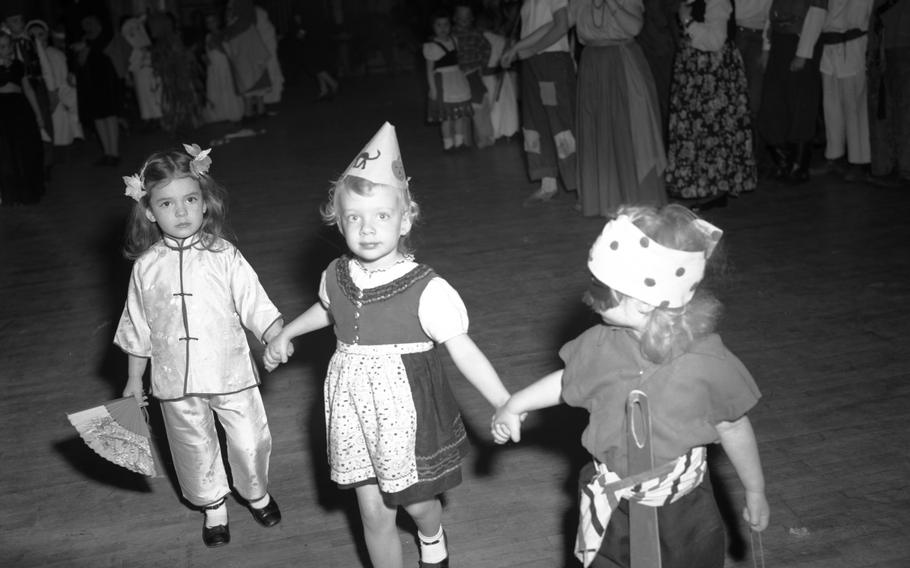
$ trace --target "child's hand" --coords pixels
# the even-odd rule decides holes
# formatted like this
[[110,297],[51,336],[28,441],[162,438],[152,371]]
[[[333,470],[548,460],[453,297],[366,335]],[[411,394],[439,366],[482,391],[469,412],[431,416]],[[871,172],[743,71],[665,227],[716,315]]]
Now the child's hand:
[[140,407],[148,406],[147,396],[143,391],[141,379],[136,381],[129,379],[122,395],[124,397],[129,397],[131,396],[136,398]]
[[491,430],[494,440],[497,444],[504,444],[510,440],[515,442],[519,442],[521,437],[521,425],[526,415],[520,415],[508,410],[506,404],[498,408],[492,420]]
[[746,490],[746,505],[743,510],[743,517],[750,525],[750,529],[757,532],[765,530],[769,524],[770,512],[769,506],[764,492],[750,491]]
[[510,48],[504,52],[500,59],[500,63],[503,68],[510,68],[512,64],[517,56],[517,52]]
[[294,350],[293,345],[283,333],[279,333],[267,346],[263,356],[263,360],[266,370],[270,372],[276,368],[279,364],[286,363],[289,357],[293,356]]

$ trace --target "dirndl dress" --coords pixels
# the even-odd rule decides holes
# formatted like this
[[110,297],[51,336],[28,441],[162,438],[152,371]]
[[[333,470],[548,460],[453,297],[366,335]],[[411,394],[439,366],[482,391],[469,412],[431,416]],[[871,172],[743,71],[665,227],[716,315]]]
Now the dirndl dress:
[[360,289],[353,282],[347,256],[331,263],[325,274],[325,287],[338,341],[336,350],[330,362],[325,383],[325,410],[330,478],[345,489],[376,482],[387,506],[399,506],[428,500],[461,483],[461,462],[467,451],[466,434],[458,406],[444,375],[434,342],[424,333],[417,315],[421,294],[435,275],[430,267],[420,265],[390,283],[374,288]]
[[427,121],[432,122],[441,122],[473,116],[472,96],[470,84],[458,64],[457,45],[453,37],[453,49],[449,49],[442,42],[433,41],[425,43],[423,47],[423,54],[428,61],[432,61],[434,70],[432,76],[435,85],[436,99],[428,99],[428,108]]

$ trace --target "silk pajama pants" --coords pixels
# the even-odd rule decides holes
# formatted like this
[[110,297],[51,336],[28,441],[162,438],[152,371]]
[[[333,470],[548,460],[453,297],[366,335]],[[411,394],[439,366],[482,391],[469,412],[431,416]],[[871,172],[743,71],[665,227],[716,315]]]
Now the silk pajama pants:
[[235,393],[221,395],[191,396],[176,400],[161,401],[161,407],[173,461],[183,496],[193,505],[201,507],[213,504],[231,492],[223,462],[215,418],[216,414],[225,432],[227,457],[231,470],[233,485],[240,496],[248,501],[260,499],[267,494],[269,462],[272,442],[265,411],[258,386]]

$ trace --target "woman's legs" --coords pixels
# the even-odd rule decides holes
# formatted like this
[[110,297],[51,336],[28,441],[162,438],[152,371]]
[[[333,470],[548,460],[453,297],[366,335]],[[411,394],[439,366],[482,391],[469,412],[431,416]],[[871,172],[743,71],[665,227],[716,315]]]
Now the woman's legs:
[[396,523],[397,507],[388,507],[383,500],[377,484],[367,484],[355,488],[364,531],[365,540],[372,564],[374,568],[402,568],[402,551]]

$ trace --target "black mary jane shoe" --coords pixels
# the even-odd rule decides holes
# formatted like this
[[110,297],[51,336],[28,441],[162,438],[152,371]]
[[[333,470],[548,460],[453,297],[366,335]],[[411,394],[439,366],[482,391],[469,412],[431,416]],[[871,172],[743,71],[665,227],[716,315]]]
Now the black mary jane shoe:
[[206,527],[204,524],[202,538],[205,545],[210,548],[225,545],[230,542],[230,533],[228,525],[226,524],[212,527]]
[[257,508],[249,507],[249,508],[254,519],[261,525],[265,527],[271,527],[277,525],[281,520],[281,513],[274,497],[270,497],[270,501],[265,507]]

